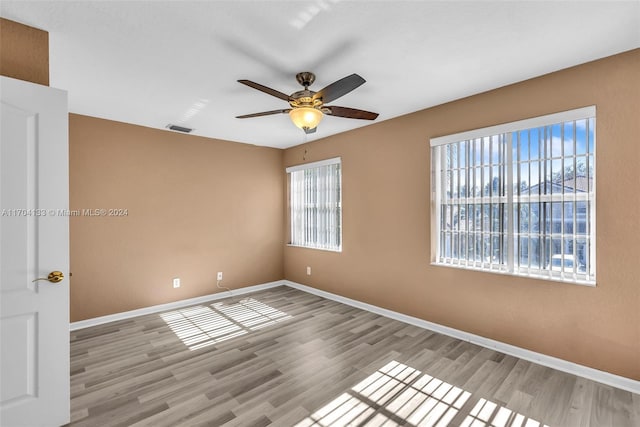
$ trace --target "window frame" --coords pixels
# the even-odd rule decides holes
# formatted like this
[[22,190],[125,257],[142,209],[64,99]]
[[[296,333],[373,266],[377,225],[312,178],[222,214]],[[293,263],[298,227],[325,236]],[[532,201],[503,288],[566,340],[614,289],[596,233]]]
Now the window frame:
[[[597,142],[596,130],[597,124],[596,105],[584,107],[525,119],[467,131],[436,137],[430,139],[431,215],[431,264],[437,266],[450,267],[554,281],[565,283],[592,286],[596,286],[596,160]],[[574,277],[568,277],[563,273],[559,274],[553,271],[550,266],[535,274],[530,271],[524,273],[515,269],[516,261],[515,236],[522,232],[517,230],[514,224],[514,205],[520,196],[514,195],[514,182],[513,169],[517,162],[513,158],[513,142],[512,137],[513,133],[587,119],[593,119],[594,150],[587,153],[593,155],[593,161],[589,166],[593,168],[593,188],[585,197],[591,207],[588,216],[589,229],[587,235],[589,239],[589,269],[584,280],[580,278],[574,273]],[[442,181],[442,162],[446,149],[436,150],[437,147],[459,142],[494,137],[492,136],[504,137],[506,146],[505,152],[506,210],[507,214],[506,222],[504,216],[499,219],[506,224],[506,241],[507,253],[502,255],[507,263],[500,268],[492,268],[497,264],[489,263],[489,268],[485,267],[485,262],[480,262],[481,266],[459,264],[441,262],[441,227],[442,213],[439,193],[446,191]],[[491,167],[491,163],[482,163],[481,167]],[[552,231],[544,235],[550,237],[556,233]],[[440,150],[441,155],[435,155]],[[576,201],[581,199],[574,196]],[[551,161],[551,157],[544,160]],[[561,236],[564,240],[564,231]],[[562,160],[566,158],[563,153]]]
[[[341,157],[334,157],[318,161],[294,165],[286,168],[285,171],[287,175],[287,196],[289,225],[289,238],[286,246],[341,253],[343,249],[343,220],[342,215],[343,211],[342,194],[342,161]],[[338,248],[330,248],[292,243],[293,237],[293,226],[291,180],[291,173],[301,171],[327,166],[335,165],[336,164],[340,165],[339,174],[339,197],[337,201],[339,207],[340,217],[339,215],[338,234],[340,243]]]

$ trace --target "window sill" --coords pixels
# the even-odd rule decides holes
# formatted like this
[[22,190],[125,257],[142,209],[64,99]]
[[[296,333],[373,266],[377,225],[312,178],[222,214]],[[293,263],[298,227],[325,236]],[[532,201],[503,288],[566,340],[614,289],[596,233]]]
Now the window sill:
[[306,246],[290,244],[286,244],[287,247],[299,248],[315,250],[323,251],[327,252],[340,253],[342,252],[342,248],[338,249],[318,248],[319,247]]
[[435,262],[431,262],[431,266],[451,268],[462,270],[466,270],[510,276],[521,278],[526,278],[530,279],[548,281],[566,284],[583,286],[596,288],[596,282],[594,281],[579,280],[563,278],[559,276],[541,275],[512,272],[496,269],[492,270],[469,266],[445,264]]

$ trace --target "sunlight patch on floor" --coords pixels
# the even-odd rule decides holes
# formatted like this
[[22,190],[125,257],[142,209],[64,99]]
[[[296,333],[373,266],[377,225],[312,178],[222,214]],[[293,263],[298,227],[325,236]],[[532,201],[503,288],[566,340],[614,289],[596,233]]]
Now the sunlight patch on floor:
[[[327,427],[350,426],[408,426],[441,427],[449,426],[452,420],[469,400],[472,394],[469,392],[396,361],[392,361],[296,425],[296,427],[319,426]],[[466,417],[461,425],[467,427],[550,427],[481,398]]]
[[480,399],[459,427],[549,427],[549,426],[510,410],[486,399]]
[[208,306],[201,305],[172,311],[160,315],[174,333],[190,350],[194,350],[228,340],[291,318],[291,316],[270,306],[252,298],[248,298],[235,303],[229,303],[221,302],[212,304]]

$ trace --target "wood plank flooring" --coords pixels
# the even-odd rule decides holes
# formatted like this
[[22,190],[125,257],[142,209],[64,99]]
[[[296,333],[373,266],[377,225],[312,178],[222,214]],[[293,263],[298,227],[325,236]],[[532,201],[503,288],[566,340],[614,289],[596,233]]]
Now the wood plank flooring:
[[640,396],[545,367],[478,346],[283,286],[257,293],[78,330],[71,333],[71,405],[73,426],[346,426],[542,426],[563,427],[584,426],[613,427],[640,426]]

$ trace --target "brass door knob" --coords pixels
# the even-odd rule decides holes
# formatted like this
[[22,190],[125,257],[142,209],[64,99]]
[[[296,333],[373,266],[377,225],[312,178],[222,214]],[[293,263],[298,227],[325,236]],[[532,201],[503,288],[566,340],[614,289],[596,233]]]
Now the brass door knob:
[[46,280],[52,283],[57,283],[61,282],[64,278],[64,276],[62,272],[58,271],[52,271],[48,276],[47,278],[38,278],[32,281],[33,282],[44,280]]

